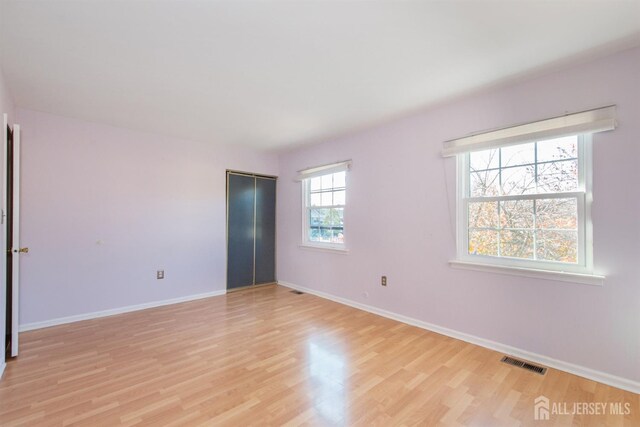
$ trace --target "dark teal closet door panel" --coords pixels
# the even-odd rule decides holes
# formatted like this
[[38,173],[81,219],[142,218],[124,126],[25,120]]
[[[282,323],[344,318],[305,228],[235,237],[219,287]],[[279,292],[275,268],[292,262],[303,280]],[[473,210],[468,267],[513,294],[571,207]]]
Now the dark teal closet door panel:
[[228,191],[227,198],[228,215],[227,222],[228,226],[227,235],[227,289],[230,289],[253,285],[254,275],[254,214],[255,192],[255,178],[248,176],[228,174]]
[[256,180],[256,242],[255,265],[255,283],[258,284],[275,282],[275,256],[276,234],[276,179],[271,179],[258,177]]

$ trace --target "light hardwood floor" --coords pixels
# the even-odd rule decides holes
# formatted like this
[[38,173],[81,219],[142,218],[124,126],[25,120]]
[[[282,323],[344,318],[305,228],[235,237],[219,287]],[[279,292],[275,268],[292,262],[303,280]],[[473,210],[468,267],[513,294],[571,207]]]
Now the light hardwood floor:
[[[21,333],[21,356],[10,363],[0,384],[0,425],[215,425],[464,425],[487,426],[514,425],[573,425],[640,426],[640,396],[552,369],[544,377],[500,362],[502,354],[306,294],[297,296],[284,287],[272,286],[196,301]],[[552,415],[549,421],[534,422],[534,399],[541,394],[571,410],[574,402],[629,403],[631,415]]]

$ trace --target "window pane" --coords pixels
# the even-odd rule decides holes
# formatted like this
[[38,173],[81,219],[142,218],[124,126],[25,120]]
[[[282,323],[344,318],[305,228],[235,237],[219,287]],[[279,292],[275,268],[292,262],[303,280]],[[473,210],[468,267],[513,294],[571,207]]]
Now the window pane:
[[470,254],[496,256],[498,255],[498,232],[494,230],[477,230],[469,229],[469,246],[468,250]]
[[323,206],[330,206],[333,204],[332,201],[332,192],[324,192],[319,194],[321,194],[321,202]]
[[533,208],[534,204],[533,200],[515,200],[511,201],[506,201],[500,202],[500,224],[502,228],[525,228],[532,229],[534,224],[533,217],[534,219],[534,212]]
[[498,202],[475,202],[469,203],[468,222],[469,228],[497,228],[498,220]]
[[344,240],[343,231],[338,229],[333,229],[332,232],[332,242],[335,243],[344,243]]
[[325,225],[324,223],[324,219],[328,214],[329,209],[309,209],[309,224],[311,228],[318,228]]
[[538,193],[561,192],[576,191],[578,188],[578,165],[577,160],[569,160],[549,163],[545,163],[538,165]]
[[313,206],[319,206],[321,203],[321,197],[320,193],[314,193],[310,194],[310,205]]
[[331,229],[329,228],[322,228],[320,231],[320,241],[329,242],[331,241],[332,233]]
[[325,211],[325,215],[323,218],[323,226],[328,227],[326,228],[331,228],[338,224],[339,218],[338,218],[334,209],[326,209]]
[[332,242],[333,232],[332,227],[335,225],[341,227],[342,218],[340,213],[333,209],[323,208],[318,209],[310,209],[309,218],[310,231],[309,236],[310,240],[315,241],[328,242]]
[[577,199],[573,198],[561,199],[541,199],[536,201],[536,224],[537,228],[546,229],[566,229],[577,230],[578,224]]
[[336,205],[344,205],[345,203],[345,192],[346,191],[342,190],[341,191],[337,191],[333,193],[333,204]]
[[321,185],[323,190],[331,189],[333,186],[333,182],[332,177],[333,179],[333,174],[328,174],[330,175],[324,175],[320,177],[321,179]]
[[346,187],[346,172],[338,172],[334,174],[333,179],[333,184],[334,188],[342,188]]
[[576,135],[544,141],[537,142],[537,161],[542,162],[560,160],[572,158],[577,158],[577,151],[578,139]]
[[499,167],[499,149],[490,149],[492,150],[487,150],[475,152],[471,152],[469,155],[469,162],[471,170],[483,170],[495,168]]
[[572,263],[577,263],[577,231],[538,231],[536,236],[537,238],[536,246],[537,258],[540,260],[547,260]]
[[310,187],[311,191],[321,190],[321,178],[319,177],[315,177],[310,179]]
[[536,192],[535,173],[535,168],[532,164],[527,166],[504,169],[502,171],[502,185],[503,195],[511,195],[532,194]]
[[501,256],[521,258],[526,258],[528,259],[533,258],[533,231],[520,231],[504,230],[500,232],[500,240]]
[[327,220],[330,225],[334,228],[342,228],[343,226],[343,220],[344,208],[337,208],[333,209],[330,209],[329,216]]
[[495,170],[493,171],[480,171],[472,172],[470,176],[470,197],[495,196],[499,196],[499,171]]
[[535,143],[529,143],[501,148],[501,167],[513,166],[527,164],[531,164],[535,162]]
[[313,241],[317,241],[320,240],[321,236],[321,234],[320,229],[316,227],[311,227],[309,233],[309,240]]

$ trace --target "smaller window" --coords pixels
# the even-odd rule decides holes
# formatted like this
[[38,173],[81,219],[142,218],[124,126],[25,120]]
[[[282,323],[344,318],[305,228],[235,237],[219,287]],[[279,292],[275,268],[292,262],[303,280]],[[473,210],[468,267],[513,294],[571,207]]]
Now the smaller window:
[[344,212],[346,196],[346,171],[341,171],[304,179],[302,182],[304,194],[304,223],[303,243],[307,245],[340,249],[344,248],[345,237],[344,220]]

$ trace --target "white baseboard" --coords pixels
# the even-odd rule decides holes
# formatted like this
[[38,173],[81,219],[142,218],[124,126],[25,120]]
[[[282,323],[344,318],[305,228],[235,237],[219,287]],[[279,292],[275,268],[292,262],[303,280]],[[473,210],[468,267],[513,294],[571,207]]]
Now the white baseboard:
[[217,296],[226,294],[226,290],[219,290],[206,293],[192,295],[165,300],[157,301],[135,305],[82,314],[59,318],[38,322],[29,323],[20,325],[19,331],[22,332],[49,327],[64,324],[85,320],[99,318],[135,311],[179,303]]
[[404,323],[444,335],[496,351],[534,362],[621,389],[635,393],[640,395],[640,382],[635,381],[559,360],[543,355],[516,348],[511,346],[443,327],[385,310],[326,293],[283,281],[278,281],[279,285],[311,294],[336,302]]
[[6,363],[5,362],[1,362],[0,365],[0,378],[1,380],[4,373],[6,367]]

